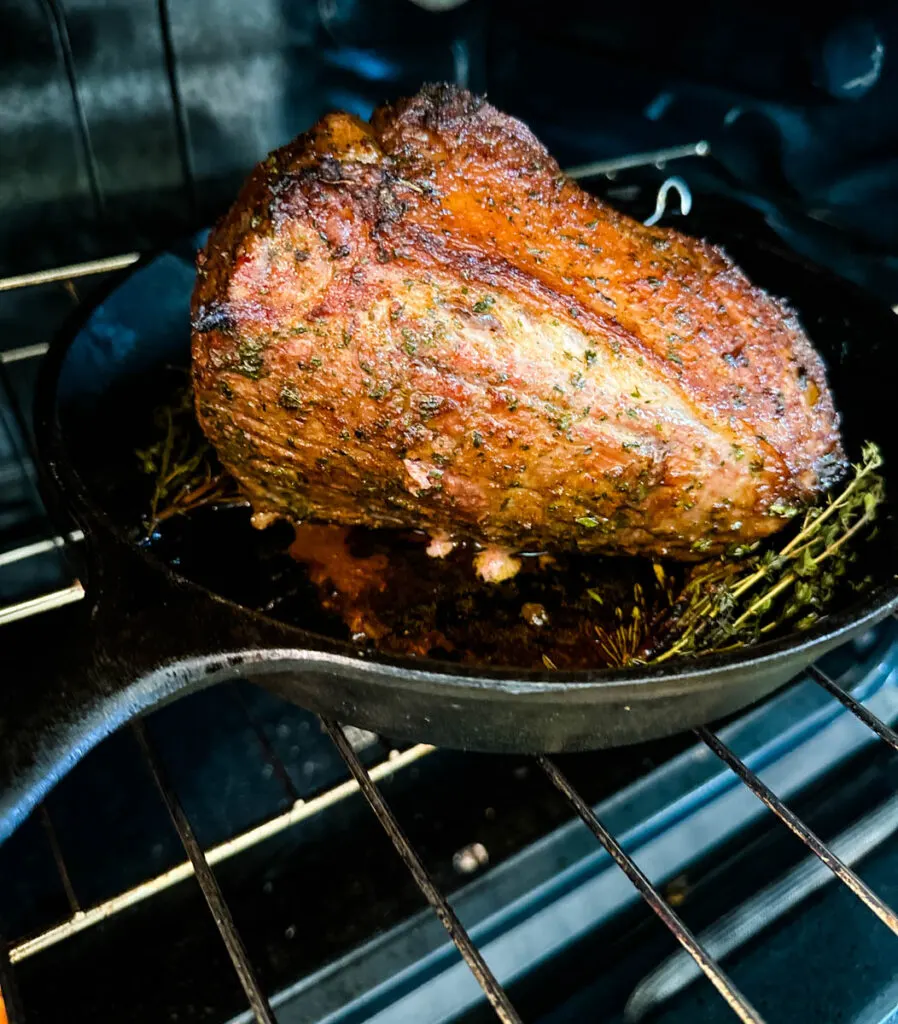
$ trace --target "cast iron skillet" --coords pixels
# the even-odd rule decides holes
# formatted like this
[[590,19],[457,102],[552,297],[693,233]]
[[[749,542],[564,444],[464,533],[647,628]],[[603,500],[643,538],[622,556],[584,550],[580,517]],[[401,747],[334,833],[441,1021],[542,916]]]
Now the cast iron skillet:
[[[875,585],[859,597],[849,598],[810,630],[727,655],[669,662],[649,669],[556,673],[466,668],[422,660],[377,657],[310,630],[283,624],[215,595],[163,564],[133,542],[138,474],[133,452],[147,417],[143,386],[165,362],[186,365],[188,357],[188,303],[193,281],[193,257],[199,238],[139,266],[94,309],[82,315],[51,345],[38,386],[36,428],[51,508],[74,518],[86,533],[85,599],[67,616],[65,636],[42,635],[42,644],[64,654],[64,664],[37,675],[30,666],[26,684],[9,675],[0,682],[0,839],[12,831],[47,790],[94,744],[133,716],[191,690],[237,676],[257,682],[313,711],[394,737],[474,750],[517,752],[580,750],[631,743],[675,732],[726,715],[770,693],[827,650],[869,627],[898,605],[898,537],[891,508],[875,543]],[[855,457],[863,439],[877,440],[884,452],[892,501],[898,496],[898,456],[893,430],[896,413],[894,373],[898,320],[887,308],[847,284],[754,237],[726,237],[727,248],[757,283],[792,302],[828,364],[849,450]],[[715,235],[713,223],[698,228]]]

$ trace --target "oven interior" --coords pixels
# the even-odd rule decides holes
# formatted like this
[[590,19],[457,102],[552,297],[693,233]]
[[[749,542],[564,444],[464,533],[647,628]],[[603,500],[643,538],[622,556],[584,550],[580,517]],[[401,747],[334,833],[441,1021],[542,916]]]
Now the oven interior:
[[[874,1024],[895,1013],[896,796],[898,625],[890,619],[759,705],[709,730],[630,748],[551,759],[487,756],[403,744],[343,724],[339,729],[246,683],[227,683],[174,703],[99,745],[0,849],[0,986],[10,1020],[380,1022],[524,1020],[536,1022],[838,1019]],[[136,259],[211,223],[255,161],[335,106],[366,114],[381,100],[439,78],[466,84],[528,121],[567,167],[599,164],[584,182],[629,213],[649,217],[663,182],[678,178],[695,207],[719,208],[877,293],[884,302],[898,303],[892,140],[888,135],[889,49],[898,21],[887,5],[806,25],[765,4],[723,15],[709,4],[683,10],[592,12],[591,5],[488,2],[416,4],[406,0],[177,4],[162,0],[101,4],[80,0],[14,1],[4,8],[0,191],[0,671],[3,685],[29,685],[29,652],[52,641],[83,592],[78,530],[50,519],[39,497],[30,422],[35,377],[48,340],[67,316]],[[436,913],[448,901],[457,917],[448,932]],[[669,196],[667,214],[675,224],[681,196]]]

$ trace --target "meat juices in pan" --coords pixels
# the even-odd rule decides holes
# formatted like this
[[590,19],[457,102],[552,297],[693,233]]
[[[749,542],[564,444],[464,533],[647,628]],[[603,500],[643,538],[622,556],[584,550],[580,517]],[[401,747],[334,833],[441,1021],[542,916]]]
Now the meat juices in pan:
[[[683,566],[667,565],[663,587],[659,585],[658,566],[645,559],[623,559],[581,554],[521,557],[521,569],[513,579],[488,587],[471,572],[472,548],[463,542],[443,559],[427,555],[427,537],[421,532],[307,524],[292,529],[283,521],[264,531],[251,529],[248,508],[211,506],[164,519],[145,542],[157,557],[193,581],[230,600],[302,629],[387,654],[425,656],[462,664],[561,670],[619,665],[646,637],[655,616],[669,607],[671,594],[681,587]],[[615,649],[627,639],[627,652]]]

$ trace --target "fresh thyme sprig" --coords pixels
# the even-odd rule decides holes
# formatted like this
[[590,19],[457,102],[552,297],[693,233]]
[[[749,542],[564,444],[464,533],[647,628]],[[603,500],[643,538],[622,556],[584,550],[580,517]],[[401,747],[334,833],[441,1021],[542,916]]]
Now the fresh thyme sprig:
[[[616,625],[610,629],[598,624],[593,627],[602,653],[611,665],[626,665],[632,660],[645,638],[647,616],[644,589],[636,582],[633,591],[633,603],[627,616],[620,606],[615,607]],[[590,591],[590,597],[602,603],[594,591]]]
[[[883,477],[878,473],[883,459],[876,444],[867,443],[847,485],[824,504],[807,509],[798,530],[781,548],[760,550],[737,562],[722,557],[702,564],[691,572],[677,596],[672,598],[669,584],[665,585],[663,568],[657,566],[663,611],[650,623],[644,613],[638,622],[621,623],[617,630],[599,637],[602,650],[616,665],[661,663],[675,656],[719,652],[743,646],[774,630],[789,627],[805,630],[826,612],[856,553],[854,545],[860,534],[872,526],[885,495]],[[868,580],[861,580],[853,586],[862,587]]]
[[149,514],[145,522],[147,535],[151,534],[161,522],[173,516],[186,513],[206,505],[240,504],[244,501],[231,477],[221,469],[211,447],[204,437],[197,423],[193,405],[193,393],[189,384],[177,390],[172,400],[155,411],[153,421],[159,438],[148,447],[135,452],[143,472],[154,478]]

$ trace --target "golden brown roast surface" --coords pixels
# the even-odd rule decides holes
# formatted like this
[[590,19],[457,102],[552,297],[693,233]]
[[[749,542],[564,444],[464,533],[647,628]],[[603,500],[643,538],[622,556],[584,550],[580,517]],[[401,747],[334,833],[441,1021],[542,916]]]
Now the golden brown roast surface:
[[375,112],[370,124],[344,113],[332,114],[258,166],[201,254],[193,305],[193,377],[201,425],[261,517],[423,529],[433,537],[435,554],[459,537],[513,549],[571,549],[695,558],[764,537],[780,528],[795,506],[814,500],[843,468],[838,423],[821,362],[789,308],[753,286],[720,250],[667,229],[643,227],[569,181],[526,126],[464,91],[442,85]]

